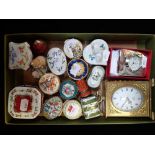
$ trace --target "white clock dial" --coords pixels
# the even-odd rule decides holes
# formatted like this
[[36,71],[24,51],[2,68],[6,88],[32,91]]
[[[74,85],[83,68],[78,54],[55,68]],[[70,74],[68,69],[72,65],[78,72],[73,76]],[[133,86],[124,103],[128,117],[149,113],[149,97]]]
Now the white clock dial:
[[112,98],[112,102],[115,108],[116,108],[121,111],[127,112],[134,111],[138,109],[139,109],[139,106],[140,108],[143,102],[143,96],[142,92],[138,89],[134,87],[122,87],[118,89],[113,93]]
[[137,71],[142,65],[142,59],[140,57],[136,56],[133,57],[132,56],[129,60],[129,64],[128,62],[129,68],[133,71]]

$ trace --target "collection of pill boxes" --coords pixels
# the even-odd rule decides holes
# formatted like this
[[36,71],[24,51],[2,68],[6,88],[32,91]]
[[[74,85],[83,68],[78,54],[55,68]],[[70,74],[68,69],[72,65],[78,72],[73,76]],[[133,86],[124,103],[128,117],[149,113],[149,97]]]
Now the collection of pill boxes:
[[[33,79],[38,81],[38,86],[19,86],[15,87],[10,91],[8,101],[8,111],[11,116],[16,119],[33,119],[41,114],[46,118],[50,120],[54,119],[62,115],[71,120],[77,119],[84,115],[84,119],[89,119],[102,116],[105,111],[105,99],[102,95],[98,95],[98,91],[103,79],[123,79],[146,80],[150,80],[150,75],[152,52],[149,50],[127,49],[115,48],[109,48],[108,44],[103,39],[96,39],[91,42],[84,49],[81,42],[77,39],[65,39],[63,49],[56,47],[48,49],[46,41],[40,40],[35,40],[33,46],[30,46],[28,42],[20,43],[9,42],[9,70],[24,70],[24,72],[31,69],[32,77]],[[65,80],[61,79],[65,76]]]

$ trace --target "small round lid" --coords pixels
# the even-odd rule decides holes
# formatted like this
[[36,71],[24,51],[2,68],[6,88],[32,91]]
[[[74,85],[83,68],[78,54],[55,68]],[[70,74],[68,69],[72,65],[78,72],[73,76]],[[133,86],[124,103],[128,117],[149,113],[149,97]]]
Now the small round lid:
[[64,43],[64,51],[67,57],[71,59],[72,58],[80,58],[82,55],[83,48],[82,44],[79,40],[72,38],[74,39],[67,39]]
[[64,103],[63,112],[66,118],[73,120],[76,119],[80,118],[82,115],[82,109],[80,103],[76,100],[69,100]]
[[78,93],[78,89],[76,83],[70,80],[65,80],[67,81],[62,82],[60,86],[59,92],[61,97],[64,99],[68,100],[69,99],[75,98]]
[[44,117],[48,119],[55,119],[57,117],[61,115],[62,111],[62,106],[63,104],[61,98],[57,96],[51,98],[47,100],[46,100],[44,105],[43,112]]
[[84,60],[80,59],[75,59],[71,60],[68,64],[68,67],[67,72],[70,78],[71,78],[75,80],[80,80],[86,77],[88,73],[88,65]]
[[46,94],[51,95],[57,93],[59,89],[60,85],[60,81],[59,77],[51,73],[47,73],[41,77],[39,81],[39,86],[42,91]]

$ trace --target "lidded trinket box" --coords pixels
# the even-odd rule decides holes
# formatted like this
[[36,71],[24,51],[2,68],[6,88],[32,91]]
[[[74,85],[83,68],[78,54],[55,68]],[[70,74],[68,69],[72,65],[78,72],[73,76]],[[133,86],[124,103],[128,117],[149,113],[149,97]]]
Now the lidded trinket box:
[[41,93],[38,89],[31,87],[27,87],[19,86],[12,89],[9,94],[8,103],[8,111],[10,115],[14,118],[19,119],[33,119],[37,117],[40,113],[41,107],[42,98]]
[[99,86],[100,84],[103,78],[104,78],[105,72],[104,68],[101,66],[97,66],[93,67],[93,68],[91,72],[87,81],[87,82],[89,86],[89,87],[94,88],[100,87]]
[[62,98],[67,100],[72,99],[76,97],[78,93],[78,88],[75,82],[74,82],[70,80],[67,80],[61,83],[59,91],[60,95]]
[[88,86],[86,80],[83,79],[81,80],[76,81],[77,87],[78,85],[78,90],[80,94],[79,95],[80,98],[86,97],[92,94],[92,92],[90,88]]
[[99,103],[103,100],[99,101],[98,98],[94,95],[84,98],[81,99],[82,110],[84,115],[85,119],[89,119],[101,116],[102,114],[100,110]]
[[58,92],[60,85],[60,81],[59,77],[51,73],[47,73],[41,77],[39,81],[39,86],[40,88],[45,94],[52,95]]
[[32,59],[33,56],[31,51],[30,46],[27,42],[22,43],[18,43],[10,42],[9,45],[9,69],[13,70],[14,69],[20,69],[27,70],[30,66]]
[[62,108],[63,104],[61,98],[57,96],[53,97],[52,97],[45,101],[45,102],[43,110],[43,116],[48,119],[50,119],[48,120],[54,119],[60,116],[62,112]]
[[64,113],[65,117],[71,120],[77,119],[81,117],[82,115],[82,111],[80,103],[76,100],[67,100],[64,104],[63,111],[63,115]]
[[67,68],[67,62],[66,57],[62,50],[59,48],[51,48],[48,53],[47,56],[47,62],[50,69],[52,73],[57,74],[55,75],[60,75],[64,74]]
[[67,70],[68,76],[74,80],[80,80],[86,77],[88,73],[88,65],[84,60],[80,59],[75,59],[71,60],[68,64],[68,68]]
[[67,57],[71,59],[74,58],[80,58],[82,55],[83,50],[83,46],[81,42],[79,40],[72,38],[74,39],[67,39],[64,43],[64,51]]
[[33,44],[33,50],[36,55],[44,55],[46,53],[47,49],[47,43],[45,41],[41,40],[35,40]]
[[38,56],[32,60],[31,65],[33,68],[32,76],[35,78],[39,78],[45,74],[47,70],[47,65],[46,58],[43,56]]
[[109,57],[110,54],[108,45],[104,40],[100,39],[97,39],[93,41],[88,45],[84,48],[83,53],[83,57],[86,62],[92,65],[102,65],[107,66],[107,64]]

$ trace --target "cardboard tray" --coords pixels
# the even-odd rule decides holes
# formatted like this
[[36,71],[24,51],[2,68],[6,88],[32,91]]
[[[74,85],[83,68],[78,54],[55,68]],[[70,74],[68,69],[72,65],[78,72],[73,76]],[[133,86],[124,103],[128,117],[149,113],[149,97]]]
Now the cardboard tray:
[[[88,120],[86,120],[82,117],[76,120],[69,120],[62,116],[56,119],[52,120],[48,120],[41,116],[33,120],[21,120],[13,119],[8,113],[8,95],[10,90],[16,86],[23,85],[31,85],[38,86],[38,81],[33,79],[31,75],[31,70],[26,71],[18,70],[9,70],[8,65],[9,52],[8,49],[8,44],[10,41],[18,43],[27,41],[31,45],[33,44],[34,40],[38,39],[42,39],[48,42],[49,48],[54,47],[58,47],[63,49],[63,45],[65,40],[71,38],[76,38],[80,40],[83,44],[85,46],[95,39],[104,39],[108,43],[110,48],[114,47],[117,48],[131,48],[133,49],[152,50],[152,64],[151,77],[149,78],[154,79],[155,75],[155,35],[139,34],[129,34],[95,33],[38,33],[34,34],[30,33],[24,34],[9,34],[5,35],[5,43],[4,66],[5,72],[4,76],[5,82],[5,103],[4,101],[5,107],[5,124],[16,125],[93,125],[98,124],[102,125],[107,124],[128,124],[151,123],[155,123],[154,119],[155,111],[155,95],[152,95],[151,101],[152,111],[152,116],[151,114],[152,119],[148,118],[105,118],[104,116]],[[105,92],[104,87],[104,81],[102,81],[102,84],[98,90],[100,94],[104,96]],[[155,88],[152,86],[152,94],[155,94]],[[60,76],[60,79],[63,79],[63,76]],[[152,84],[153,79],[150,84]],[[96,91],[93,92],[96,93]],[[49,96],[44,96],[47,97]]]

